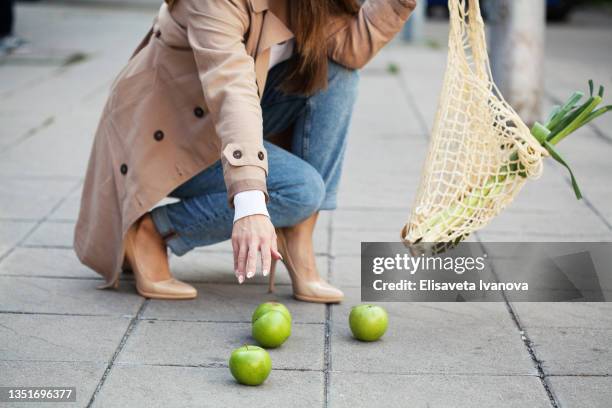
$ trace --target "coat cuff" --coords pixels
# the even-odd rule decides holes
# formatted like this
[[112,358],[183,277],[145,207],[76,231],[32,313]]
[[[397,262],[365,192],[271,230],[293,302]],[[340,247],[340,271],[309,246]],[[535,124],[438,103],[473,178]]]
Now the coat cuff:
[[228,143],[224,148],[222,152],[221,159],[223,167],[224,177],[228,193],[228,201],[231,207],[233,207],[233,199],[236,194],[243,191],[252,190],[261,190],[265,195],[267,203],[268,195],[266,185],[266,179],[268,168],[267,152],[262,144],[244,143]]
[[[255,190],[259,190],[263,192],[265,196],[266,204],[269,200],[269,198],[265,181],[265,177],[260,178],[241,179],[232,183],[227,186],[228,194],[228,202],[231,208],[234,208],[234,196],[239,193],[244,191]],[[253,172],[257,171],[257,169],[252,169]]]

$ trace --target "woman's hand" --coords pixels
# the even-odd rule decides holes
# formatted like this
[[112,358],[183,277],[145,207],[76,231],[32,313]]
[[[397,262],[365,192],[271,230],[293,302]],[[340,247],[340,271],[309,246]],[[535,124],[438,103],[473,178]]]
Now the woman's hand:
[[267,276],[270,270],[272,257],[278,260],[282,258],[277,249],[277,239],[274,227],[268,217],[264,215],[255,214],[238,219],[233,225],[232,242],[234,257],[234,270],[239,283],[243,283],[246,278],[251,278],[255,275],[258,256],[258,252],[261,252],[262,275]]

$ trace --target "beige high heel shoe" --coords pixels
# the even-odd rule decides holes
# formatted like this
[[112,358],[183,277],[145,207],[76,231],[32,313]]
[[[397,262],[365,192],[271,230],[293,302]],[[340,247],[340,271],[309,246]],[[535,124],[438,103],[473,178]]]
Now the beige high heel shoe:
[[[298,300],[317,303],[337,303],[342,301],[344,297],[343,292],[318,277],[318,272],[316,279],[309,279],[304,276],[306,274],[300,274],[300,268],[317,268],[314,264],[314,254],[312,265],[299,265],[294,261],[295,257],[289,250],[287,239],[284,229],[277,229],[278,249],[282,256],[282,260],[289,272],[292,281],[294,297]],[[314,224],[316,221],[316,214],[308,219],[297,225],[290,228],[305,228],[306,232],[314,230]],[[273,259],[271,266],[269,278],[269,291],[274,293],[275,287],[275,279],[276,259]],[[309,242],[304,242],[304,245],[299,245],[300,248],[308,248],[308,245],[312,245],[312,233],[300,234],[306,239],[310,238]]]
[[[197,290],[192,286],[173,278],[169,268],[165,242],[156,230],[150,215],[146,214],[129,229],[125,241],[125,259],[124,268],[129,267],[133,272],[138,293],[145,298],[176,300],[185,299],[194,299],[197,295]],[[146,272],[156,268],[163,268],[162,274],[171,278],[158,281],[152,280]],[[114,284],[118,286],[119,279]]]

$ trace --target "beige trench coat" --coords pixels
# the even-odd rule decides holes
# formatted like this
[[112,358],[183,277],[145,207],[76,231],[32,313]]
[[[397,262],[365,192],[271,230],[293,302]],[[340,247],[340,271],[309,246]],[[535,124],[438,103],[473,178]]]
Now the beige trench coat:
[[[266,192],[267,158],[262,139],[262,117],[260,101],[265,85],[271,46],[294,37],[285,20],[287,0],[177,0],[171,10],[163,3],[150,31],[113,84],[94,139],[82,195],[80,211],[75,231],[74,246],[80,261],[102,275],[109,285],[118,277],[123,259],[123,239],[130,226],[177,187],[221,158],[229,201],[240,191],[258,189]],[[330,58],[347,67],[359,69],[400,30],[415,5],[414,0],[367,0],[357,16],[336,17],[329,24],[328,46]]]

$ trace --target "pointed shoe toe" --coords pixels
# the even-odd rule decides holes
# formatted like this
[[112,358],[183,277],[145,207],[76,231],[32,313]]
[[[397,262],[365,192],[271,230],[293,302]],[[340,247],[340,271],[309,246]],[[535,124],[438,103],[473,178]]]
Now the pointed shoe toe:
[[166,299],[171,300],[192,299],[198,296],[196,288],[186,283],[173,278],[167,280],[155,282],[149,282],[146,288],[141,288],[137,286],[137,289],[140,294],[145,297],[155,299]]
[[344,295],[341,290],[323,281],[312,281],[308,282],[305,282],[303,289],[300,293],[295,292],[294,294],[295,298],[299,300],[317,303],[339,303],[344,299]]

